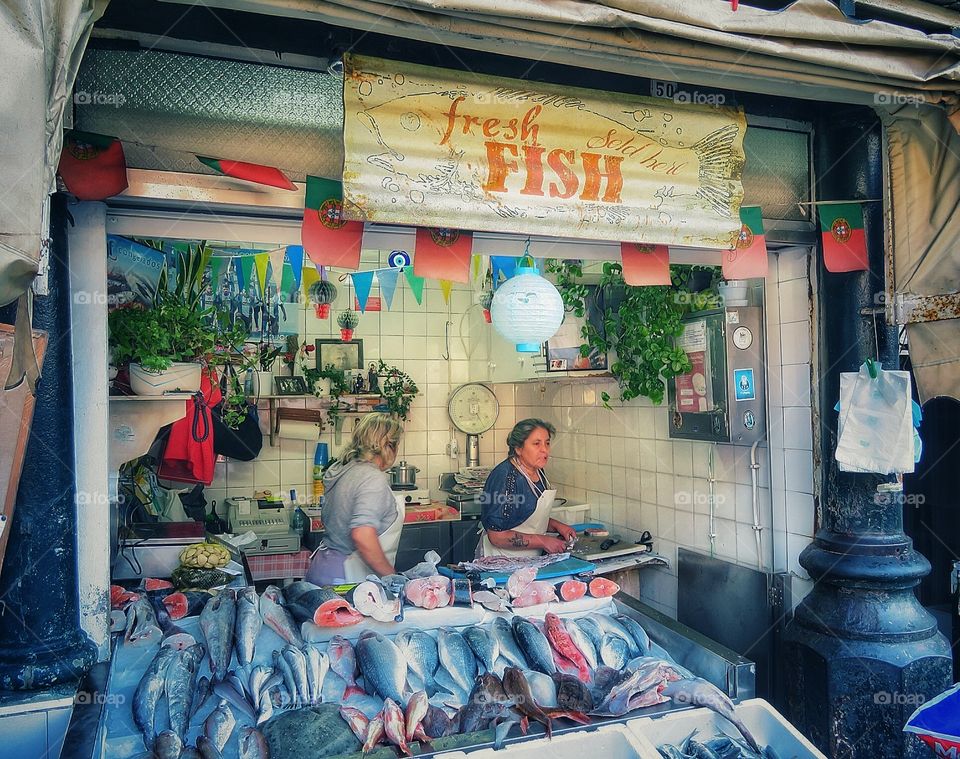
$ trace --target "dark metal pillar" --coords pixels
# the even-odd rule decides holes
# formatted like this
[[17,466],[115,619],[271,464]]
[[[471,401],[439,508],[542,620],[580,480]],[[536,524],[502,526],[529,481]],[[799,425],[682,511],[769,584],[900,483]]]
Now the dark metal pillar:
[[[53,241],[49,274],[50,294],[34,299],[33,328],[48,331],[48,345],[37,392],[36,404],[0,583],[0,689],[38,689],[55,683],[77,680],[96,662],[96,648],[79,627],[78,596],[71,343],[70,336],[70,298],[65,203],[56,195],[53,212]],[[0,312],[0,320],[13,322],[13,308]]]
[[[883,204],[874,202],[864,204],[871,272],[832,275],[820,270],[820,459],[823,478],[819,528],[814,540],[802,553],[799,561],[815,581],[814,589],[799,605],[785,633],[785,672],[789,718],[797,727],[832,757],[923,757],[930,753],[918,740],[900,731],[916,705],[944,690],[951,682],[951,656],[948,642],[937,630],[935,619],[918,603],[913,590],[930,570],[930,563],[916,551],[903,531],[902,498],[896,493],[878,493],[877,486],[893,478],[838,471],[834,457],[840,372],[856,371],[866,357],[877,356],[886,368],[898,368],[897,328],[887,327],[881,315],[875,318],[860,311],[877,306],[873,294],[883,292]],[[866,108],[831,113],[818,128],[815,157],[819,200],[882,198],[882,149],[880,124]]]

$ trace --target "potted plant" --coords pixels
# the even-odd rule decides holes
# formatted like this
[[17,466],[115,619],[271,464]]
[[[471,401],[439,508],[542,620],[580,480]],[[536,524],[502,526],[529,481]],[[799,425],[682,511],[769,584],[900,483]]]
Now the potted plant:
[[353,332],[359,323],[360,318],[358,314],[351,310],[347,309],[339,313],[337,321],[341,331],[341,340],[347,341],[352,340]]
[[315,314],[317,318],[326,319],[329,317],[331,305],[334,301],[337,295],[337,289],[335,285],[326,279],[321,279],[311,284],[308,293],[308,297],[315,307]]
[[417,385],[410,376],[394,366],[389,366],[380,358],[378,368],[378,374],[381,378],[380,385],[381,396],[391,413],[406,421],[411,404],[419,392]]
[[170,289],[165,269],[161,274],[157,290],[150,305],[131,303],[112,311],[108,317],[111,350],[115,366],[128,365],[132,390],[139,395],[158,395],[175,390],[193,392],[199,390],[202,367],[235,355],[245,336],[240,326],[230,326],[228,317],[214,308],[202,306],[203,271],[210,254],[203,243],[179,253],[175,285]]
[[254,391],[256,395],[269,395],[272,390],[273,367],[282,350],[279,346],[274,346],[267,342],[258,343],[255,359],[257,369],[254,370],[255,386]]
[[492,319],[490,309],[494,294],[492,290],[484,290],[480,296],[480,304],[483,310],[484,319],[487,323],[491,323]]

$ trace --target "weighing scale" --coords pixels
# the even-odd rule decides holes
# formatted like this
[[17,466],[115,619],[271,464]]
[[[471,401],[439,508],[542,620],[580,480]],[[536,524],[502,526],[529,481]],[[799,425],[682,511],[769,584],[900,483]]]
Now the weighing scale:
[[491,389],[480,383],[468,383],[458,387],[452,392],[448,405],[448,414],[454,426],[460,431],[466,434],[466,467],[479,466],[479,435],[493,428],[499,413],[499,405],[496,397]]

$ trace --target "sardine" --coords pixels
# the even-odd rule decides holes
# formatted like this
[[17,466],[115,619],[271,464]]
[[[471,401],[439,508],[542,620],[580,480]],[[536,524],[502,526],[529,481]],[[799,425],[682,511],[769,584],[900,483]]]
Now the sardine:
[[260,610],[263,623],[289,644],[299,647],[303,645],[303,639],[297,626],[290,612],[282,603],[282,595],[279,589],[274,586],[268,586],[260,597]]
[[416,687],[421,687],[427,691],[428,695],[433,695],[436,691],[435,675],[440,663],[438,649],[436,640],[427,633],[421,630],[410,630],[402,633],[396,637],[395,642],[407,662],[409,670],[418,678],[419,682]]
[[173,729],[165,730],[158,734],[154,749],[154,753],[158,759],[178,759],[181,755],[183,747],[183,740]]
[[453,681],[465,696],[471,692],[477,672],[476,659],[464,635],[450,628],[442,627],[439,631],[437,641],[440,662]]
[[499,654],[499,646],[497,640],[484,628],[477,626],[472,626],[465,629],[463,634],[477,659],[483,665],[484,671],[493,673]]
[[308,665],[306,655],[297,647],[287,645],[281,650],[281,655],[291,669],[296,690],[296,698],[301,704],[306,705],[311,703],[311,694],[308,676]]
[[369,723],[369,719],[359,709],[341,704],[339,713],[361,743],[366,740]]
[[224,588],[219,594],[208,601],[200,615],[199,624],[207,645],[212,680],[223,680],[228,670],[232,652],[236,614],[236,602],[233,590]]
[[140,645],[146,646],[160,638],[162,634],[152,604],[143,594],[138,594],[126,607],[127,624],[124,639],[125,644]]
[[638,622],[632,618],[626,615],[615,615],[615,619],[628,631],[640,650],[642,656],[649,655],[652,643],[646,632]]
[[526,657],[519,646],[510,623],[504,617],[497,617],[490,628],[491,635],[496,639],[500,654],[510,665],[523,669],[529,666]]
[[329,641],[327,651],[330,669],[346,683],[346,688],[341,697],[345,700],[355,694],[361,695],[365,693],[356,683],[357,664],[355,651],[353,645],[341,635],[335,635]]
[[238,747],[239,755],[239,759],[269,759],[270,755],[268,744],[263,734],[257,729],[250,727],[242,727],[239,732]]
[[260,695],[264,688],[265,684],[274,671],[273,668],[263,665],[253,667],[248,678],[247,689],[251,703],[255,711],[258,711],[260,707]]
[[427,693],[421,690],[413,693],[408,701],[404,716],[404,734],[407,741],[412,741],[417,733],[417,729],[420,725],[427,712],[429,704]]
[[196,692],[197,673],[203,654],[202,646],[196,645],[188,649],[177,652],[167,669],[164,688],[168,704],[170,728],[180,737],[181,741],[185,740],[188,731],[193,702]]
[[388,697],[384,700],[383,717],[384,733],[389,742],[399,747],[402,753],[407,756],[412,756],[405,735],[405,721],[403,712],[398,704]]
[[197,747],[200,752],[203,759],[223,759],[222,754],[213,741],[208,738],[204,735],[200,735],[197,740]]
[[529,620],[520,616],[515,616],[512,623],[515,636],[531,667],[548,675],[552,675],[556,670],[551,647],[545,635]]
[[363,754],[369,753],[372,750],[380,743],[384,736],[384,718],[382,712],[369,721],[367,734],[362,749]]
[[737,716],[732,701],[721,691],[711,683],[700,678],[690,680],[683,680],[668,682],[661,694],[680,704],[707,707],[724,717],[738,729],[752,749],[758,753],[762,753],[758,743],[743,723]]
[[368,689],[372,687],[382,698],[390,698],[399,703],[404,703],[403,694],[407,677],[407,664],[398,647],[392,641],[377,633],[367,630],[360,637],[355,650],[364,681]]
[[304,648],[304,652],[306,656],[308,680],[311,703],[320,703],[322,699],[322,687],[329,668],[329,659],[327,655],[321,652],[314,645],[308,644]]
[[222,752],[236,724],[236,720],[226,700],[221,700],[220,704],[212,711],[205,721],[203,727],[203,734],[215,744],[218,750]]
[[256,641],[263,623],[260,613],[259,604],[259,598],[254,587],[250,586],[238,591],[236,605],[235,643],[237,659],[241,667],[247,667],[252,663],[255,653]]
[[178,653],[175,649],[161,647],[143,674],[135,691],[132,709],[134,722],[143,735],[144,746],[149,750],[153,749],[156,736],[156,712],[158,704],[163,695],[165,684],[166,673],[170,663]]
[[566,630],[574,644],[583,656],[591,670],[595,670],[599,664],[598,659],[598,652],[590,639],[580,626],[572,620],[567,620],[565,623]]

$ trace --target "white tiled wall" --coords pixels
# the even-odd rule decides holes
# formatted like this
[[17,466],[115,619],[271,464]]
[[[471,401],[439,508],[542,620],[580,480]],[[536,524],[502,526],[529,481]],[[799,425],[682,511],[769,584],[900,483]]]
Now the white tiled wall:
[[[666,409],[641,398],[627,403],[612,402],[610,411],[598,400],[602,390],[617,398],[616,384],[608,380],[582,383],[526,383],[515,385],[516,419],[537,415],[553,422],[558,429],[548,473],[565,497],[589,501],[593,506],[593,517],[611,526],[625,540],[636,540],[644,529],[656,537],[656,549],[672,562],[669,570],[644,570],[641,577],[642,598],[668,615],[676,616],[677,600],[676,558],[678,546],[709,552],[709,455],[714,450],[716,556],[756,568],[757,556],[750,487],[749,448],[669,439]],[[806,575],[796,559],[813,537],[814,522],[812,434],[810,403],[810,304],[806,250],[772,254],[765,289],[768,371],[770,456],[759,449],[759,503],[763,568]]]
[[[426,280],[422,304],[418,304],[404,277],[400,276],[391,309],[362,313],[353,339],[362,339],[365,365],[380,359],[410,374],[420,391],[412,405],[398,457],[419,468],[418,485],[435,488],[439,474],[456,468],[457,463],[445,454],[446,444],[453,436],[446,410],[450,389],[469,380],[466,340],[460,338],[461,317],[474,305],[475,297],[469,284],[454,284],[448,305],[437,281]],[[301,497],[310,495],[315,443],[281,438],[277,447],[270,446],[267,434],[267,403],[261,400],[260,411],[264,442],[260,456],[253,462],[232,461],[217,464],[214,481],[206,491],[208,501],[236,495],[252,495],[253,491],[266,489],[286,495],[293,488]],[[354,289],[345,282],[336,281],[339,293],[327,320],[318,319],[310,303],[299,304],[301,339],[340,338],[335,316],[354,301]],[[347,443],[356,415],[347,415],[340,444],[336,444],[331,430],[325,429],[320,439],[328,443],[332,457]],[[363,251],[361,270],[387,266],[385,252]],[[292,399],[281,404],[296,407],[318,405],[311,399]],[[512,404],[501,412],[501,423],[512,427]],[[375,280],[370,297],[381,296]],[[464,437],[457,432],[458,444],[463,451]]]

